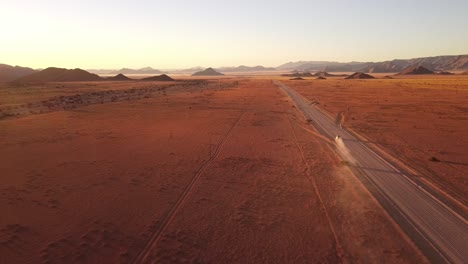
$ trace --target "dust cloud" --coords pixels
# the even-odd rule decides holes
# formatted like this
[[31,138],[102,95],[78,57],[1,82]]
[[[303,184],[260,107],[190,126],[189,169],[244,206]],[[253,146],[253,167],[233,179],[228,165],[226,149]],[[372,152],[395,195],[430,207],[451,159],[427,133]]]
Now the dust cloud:
[[349,150],[346,146],[341,137],[337,136],[335,139],[336,146],[339,154],[342,158],[343,160],[352,164],[356,164],[356,161],[353,157]]

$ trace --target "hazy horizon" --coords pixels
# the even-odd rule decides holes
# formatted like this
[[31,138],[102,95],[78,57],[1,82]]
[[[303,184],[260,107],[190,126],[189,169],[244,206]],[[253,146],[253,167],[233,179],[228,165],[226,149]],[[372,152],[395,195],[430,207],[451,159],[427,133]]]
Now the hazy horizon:
[[285,3],[281,1],[265,1],[226,3],[215,1],[122,1],[118,2],[108,1],[56,1],[52,0],[36,2],[22,0],[3,4],[0,13],[0,22],[6,28],[0,37],[2,48],[0,63],[38,68],[54,67],[96,69],[142,68],[148,66],[159,69],[183,69],[197,66],[212,67],[239,66],[237,65],[276,67],[286,62],[311,60],[348,62],[352,61],[371,62],[432,56],[468,54],[468,35],[464,33],[468,25],[468,17],[464,15],[468,9],[467,1],[394,1],[390,3],[376,3],[372,1],[314,1],[296,0]]
[[[261,66],[268,68],[277,68],[277,67],[287,63],[292,63],[304,61],[305,62],[311,61],[318,62],[325,62],[348,63],[361,63],[384,62],[382,61],[344,61],[322,60],[297,60],[295,61],[285,61],[277,65],[270,65],[254,64],[246,65],[248,64],[228,65],[215,66],[209,65],[207,66],[203,65],[199,65],[183,67],[164,68],[153,65],[140,66],[134,67],[129,67],[125,66],[119,67],[97,68],[89,68],[83,67],[80,69],[91,70],[111,70],[130,69],[137,70],[147,68],[151,68],[157,70],[187,70],[197,68],[213,68],[217,69],[224,68],[231,68],[242,66],[252,67]],[[464,56],[468,55],[468,54],[443,54],[441,55],[432,55],[423,57],[454,56],[458,56],[460,55]],[[395,58],[386,60],[384,61],[399,60],[404,60],[422,58],[422,57],[411,57],[407,58]],[[31,67],[37,70],[52,67],[61,67],[53,65],[42,67]],[[29,67],[28,65],[20,65],[13,63],[12,64],[4,63],[12,66],[16,66]],[[79,67],[62,67],[71,69],[76,68],[81,68]],[[1,64],[5,62],[0,62]]]

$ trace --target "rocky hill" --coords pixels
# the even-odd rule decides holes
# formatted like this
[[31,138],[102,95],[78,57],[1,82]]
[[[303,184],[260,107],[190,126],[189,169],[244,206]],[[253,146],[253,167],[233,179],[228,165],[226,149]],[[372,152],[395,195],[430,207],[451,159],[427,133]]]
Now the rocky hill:
[[33,73],[29,75],[24,76],[13,81],[17,83],[36,82],[58,82],[81,81],[99,81],[104,79],[95,74],[93,74],[81,69],[68,69],[51,67],[41,71]]
[[112,81],[128,81],[133,79],[129,78],[126,76],[122,74],[119,74],[113,77],[109,77],[105,78],[105,80]]
[[376,78],[368,74],[360,72],[357,72],[345,78],[346,79],[374,79]]
[[12,81],[19,78],[36,72],[37,71],[30,68],[17,66],[12,66],[5,64],[0,64],[0,82],[7,82]]
[[174,79],[165,74],[161,74],[163,75],[155,76],[154,76],[146,78],[140,79],[143,81],[174,81]]
[[202,71],[197,72],[191,75],[194,76],[220,76],[225,75],[219,72],[218,72],[212,68],[208,68]]
[[429,74],[434,74],[434,72],[422,66],[412,66],[414,67],[409,67],[404,70],[403,71],[398,74],[400,75],[412,75]]

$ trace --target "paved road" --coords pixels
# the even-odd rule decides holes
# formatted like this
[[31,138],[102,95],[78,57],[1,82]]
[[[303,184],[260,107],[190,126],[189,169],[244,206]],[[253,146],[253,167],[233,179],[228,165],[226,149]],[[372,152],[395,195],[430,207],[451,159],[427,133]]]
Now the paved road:
[[416,184],[407,176],[398,169],[387,162],[363,143],[345,130],[336,125],[333,119],[294,90],[278,81],[274,83],[285,92],[308,119],[312,120],[319,131],[327,137],[332,138],[339,135],[352,157],[352,164],[361,171],[368,181],[367,185],[372,184],[380,195],[384,197],[392,209],[388,212],[402,225],[409,226],[411,230],[404,228],[423,251],[428,255],[430,260],[436,262],[443,261],[454,263],[468,263],[468,223],[466,219],[451,210],[440,201]]

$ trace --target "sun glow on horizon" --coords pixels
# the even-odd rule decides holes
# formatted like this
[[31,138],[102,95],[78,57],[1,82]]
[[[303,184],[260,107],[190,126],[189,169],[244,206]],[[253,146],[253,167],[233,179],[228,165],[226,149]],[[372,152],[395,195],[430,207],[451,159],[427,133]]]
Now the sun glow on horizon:
[[149,66],[162,69],[187,68],[196,66],[213,67],[245,65],[260,65],[274,67],[289,61],[306,60],[351,61],[380,61],[398,58],[408,58],[439,55],[468,54],[468,36],[465,32],[468,20],[465,15],[468,5],[465,1],[430,1],[423,6],[419,0],[402,6],[397,3],[376,3],[372,1],[312,1],[298,0],[286,3],[275,1],[238,1],[234,3],[221,3],[217,1],[122,1],[118,2],[106,1],[20,1],[3,3],[0,12],[0,25],[2,25],[0,63],[40,68],[51,66],[74,68],[96,69],[129,67],[138,68]]

